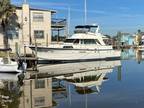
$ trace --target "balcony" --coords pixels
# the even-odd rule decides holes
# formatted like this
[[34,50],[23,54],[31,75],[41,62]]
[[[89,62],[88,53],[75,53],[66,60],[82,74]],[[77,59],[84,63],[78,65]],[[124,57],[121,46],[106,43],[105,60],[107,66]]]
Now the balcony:
[[66,19],[59,19],[53,18],[51,24],[52,29],[64,29],[62,28],[66,27],[67,24]]

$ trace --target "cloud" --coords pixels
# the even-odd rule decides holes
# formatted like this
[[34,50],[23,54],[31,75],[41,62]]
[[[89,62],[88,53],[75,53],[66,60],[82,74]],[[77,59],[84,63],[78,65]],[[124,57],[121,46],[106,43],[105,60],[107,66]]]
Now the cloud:
[[124,14],[118,13],[120,14],[115,14],[115,16],[123,18],[130,19],[135,18],[136,19],[140,18],[144,18],[144,14]]
[[[54,2],[42,1],[44,2],[40,1],[28,1],[29,4],[35,6],[67,6],[65,7],[74,6],[78,6],[78,4],[71,4],[59,2]],[[12,0],[12,3],[15,4],[21,4],[21,6],[23,2],[21,1],[16,0]]]
[[119,9],[125,11],[130,10],[130,8],[128,7],[119,7]]
[[[87,10],[88,13],[94,13],[101,14],[105,14],[105,11],[99,10]],[[71,11],[80,12],[84,12],[84,10],[80,9],[71,9]]]
[[[102,14],[106,14],[106,12],[101,10],[87,10],[87,13],[91,13]],[[82,9],[70,8],[70,11],[73,12],[84,13],[84,9]],[[67,10],[68,12],[68,8],[66,7],[56,7],[53,9],[58,10]]]
[[68,6],[70,4],[58,2],[46,2],[48,1],[42,2],[37,2],[39,1],[35,2],[28,2],[32,5],[45,6]]

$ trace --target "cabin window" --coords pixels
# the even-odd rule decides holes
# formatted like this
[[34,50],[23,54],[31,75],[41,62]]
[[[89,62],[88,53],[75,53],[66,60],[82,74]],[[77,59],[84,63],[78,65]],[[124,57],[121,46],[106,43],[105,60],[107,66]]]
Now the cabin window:
[[84,44],[96,44],[96,41],[93,39],[84,39]]
[[74,39],[67,39],[63,42],[68,43],[73,43],[74,41]]
[[77,40],[74,40],[74,44],[79,44],[79,39],[75,39]]
[[73,48],[73,46],[63,46],[63,48]]

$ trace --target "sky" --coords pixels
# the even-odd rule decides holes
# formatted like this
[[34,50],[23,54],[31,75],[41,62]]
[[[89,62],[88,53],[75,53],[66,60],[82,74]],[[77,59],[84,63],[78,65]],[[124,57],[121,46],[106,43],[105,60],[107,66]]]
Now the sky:
[[[144,31],[144,0],[87,0],[87,24],[98,24],[100,27],[100,31],[104,34],[115,36],[118,31],[124,32],[128,32],[132,34],[137,32],[138,29],[142,29],[140,30]],[[77,25],[84,24],[84,0],[27,0],[27,1],[30,5],[30,7],[44,9],[56,10],[58,12],[52,17],[59,18],[67,18],[68,20],[68,13],[70,13],[70,32],[72,33],[75,26]],[[24,0],[11,0],[12,4],[18,5],[18,6],[22,5],[23,1]],[[70,12],[69,10],[70,8]]]

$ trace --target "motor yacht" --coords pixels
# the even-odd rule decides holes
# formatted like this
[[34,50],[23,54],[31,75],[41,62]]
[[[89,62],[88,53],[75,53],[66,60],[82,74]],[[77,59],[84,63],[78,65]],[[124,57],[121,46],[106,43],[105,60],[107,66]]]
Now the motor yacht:
[[97,25],[79,25],[75,27],[74,34],[70,37],[65,40],[64,43],[60,44],[52,44],[47,47],[43,46],[36,46],[38,47],[33,46],[29,46],[33,51],[37,51],[37,57],[42,60],[62,61],[70,61],[77,60],[75,61],[92,60],[111,59],[116,59],[120,58],[120,56],[121,52],[117,50],[113,50],[113,49],[112,45],[106,45],[103,38],[105,36],[99,32],[99,26]]

